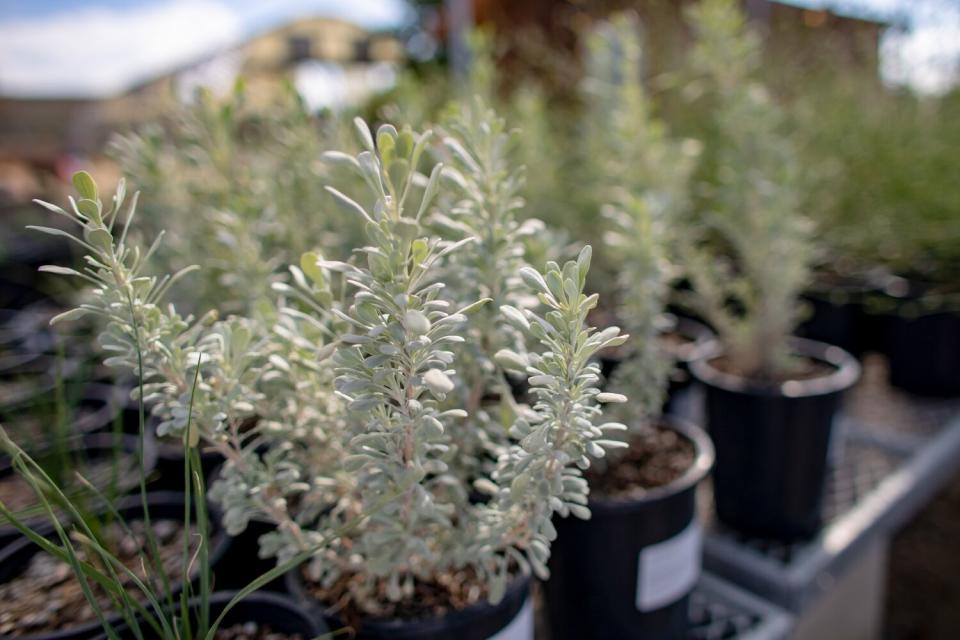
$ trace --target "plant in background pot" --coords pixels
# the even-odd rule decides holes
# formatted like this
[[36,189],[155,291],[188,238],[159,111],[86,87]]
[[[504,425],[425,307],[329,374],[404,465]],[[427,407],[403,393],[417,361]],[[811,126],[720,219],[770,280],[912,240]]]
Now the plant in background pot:
[[881,351],[889,355],[891,383],[906,390],[927,395],[960,395],[960,199],[952,158],[960,136],[956,112],[960,103],[952,96],[918,96],[908,92],[892,92],[867,78],[860,82],[840,71],[806,82],[799,110],[800,125],[810,138],[809,163],[832,168],[810,197],[826,201],[811,211],[817,216],[823,244],[829,249],[829,280],[817,287],[833,295],[817,295],[818,310],[828,310],[819,329],[828,327],[830,318],[840,318],[839,332],[856,346]]
[[[91,502],[67,490],[0,428],[0,444],[27,491],[41,507],[45,522],[32,523],[13,511],[9,501],[0,500],[0,515],[23,535],[0,551],[0,633],[7,638],[72,640],[92,637],[179,640],[194,638],[231,638],[240,633],[266,634],[270,637],[312,637],[325,630],[311,614],[279,596],[249,594],[289,567],[280,567],[258,578],[236,593],[212,594],[213,568],[222,557],[229,540],[208,510],[197,452],[192,450],[186,475],[194,480],[182,493],[147,493],[144,480],[148,471],[141,456],[139,460],[140,495],[117,503],[96,488],[94,478],[77,476],[95,500]],[[309,556],[309,552],[291,562],[290,567]],[[183,443],[189,441],[189,417]]]
[[699,40],[690,57],[713,105],[715,136],[705,155],[713,170],[705,187],[705,220],[716,233],[707,241],[680,242],[693,291],[687,301],[717,330],[717,343],[690,366],[695,377],[707,387],[707,425],[717,450],[714,491],[717,514],[722,522],[747,533],[788,538],[809,536],[820,528],[822,496],[834,419],[843,391],[853,385],[860,373],[856,360],[840,348],[791,337],[800,313],[799,295],[807,285],[814,252],[812,223],[798,211],[799,167],[791,141],[784,135],[782,112],[756,78],[760,44],[746,28],[745,16],[731,0],[705,0],[691,9],[690,18]]
[[591,157],[595,158],[594,199],[607,198],[608,230],[605,237],[612,261],[618,268],[618,314],[630,331],[631,340],[621,346],[606,389],[630,395],[631,403],[618,406],[613,414],[631,427],[624,439],[629,448],[614,452],[589,472],[591,520],[561,519],[556,523],[559,534],[550,560],[551,580],[544,586],[552,638],[685,638],[688,597],[700,574],[700,532],[695,513],[695,489],[711,468],[713,453],[709,439],[700,427],[660,415],[669,375],[675,363],[663,340],[666,299],[677,270],[673,262],[671,234],[678,218],[685,213],[687,181],[694,159],[688,144],[670,138],[662,124],[653,119],[641,80],[641,45],[638,21],[626,14],[599,26],[590,39],[589,75],[585,80]]
[[[589,247],[563,266],[550,262],[543,274],[517,261],[514,245],[525,233],[508,215],[515,203],[495,199],[511,193],[512,172],[475,140],[445,141],[455,165],[442,181],[439,164],[426,175],[417,172],[431,136],[382,125],[375,135],[358,119],[360,154],[328,153],[327,160],[356,174],[347,184],[364,183],[367,192],[348,196],[331,187],[331,198],[362,222],[367,243],[348,261],[330,260],[312,251],[290,270],[290,283],[274,283],[278,311],[253,318],[185,318],[157,301],[182,274],[160,278],[144,276],[147,255],[126,240],[129,220],[116,225],[123,192],[106,211],[90,178],[81,173],[75,182],[82,197],[66,215],[82,226],[78,242],[89,252],[85,271],[61,271],[95,283],[91,300],[60,319],[90,311],[109,320],[100,341],[114,354],[110,362],[138,372],[160,432],[186,438],[187,447],[215,448],[226,460],[214,490],[229,533],[241,533],[252,519],[270,520],[277,528],[261,537],[260,553],[287,563],[308,553],[310,561],[289,576],[294,588],[327,606],[333,621],[355,627],[361,637],[486,638],[511,625],[527,636],[532,632],[527,590],[529,571],[545,577],[555,513],[589,516],[583,470],[617,443],[606,436],[624,426],[602,420],[601,404],[626,401],[622,395],[600,392],[595,353],[625,341],[615,326],[596,333],[584,323],[598,297],[583,294],[591,254]],[[477,239],[462,226],[456,241],[430,234],[425,224],[435,202],[492,214],[508,236],[500,257],[519,269],[515,274],[493,273],[495,282],[510,284],[502,300],[522,294],[522,306],[503,304],[499,315],[477,316],[490,300],[455,270],[486,258],[466,251]],[[461,392],[472,388],[504,390],[496,367],[520,370],[528,379],[533,406],[510,402],[499,419],[484,421],[467,411]],[[481,143],[498,146],[503,127],[482,113],[462,130],[492,134]],[[510,332],[506,346],[483,335],[490,325],[470,326],[476,318]],[[490,429],[479,451],[467,430]],[[454,366],[464,359],[470,363],[463,373]],[[465,214],[448,210],[449,222]]]
[[198,313],[212,309],[251,317],[275,311],[271,283],[290,279],[285,265],[296,261],[303,252],[320,246],[330,257],[343,258],[342,251],[362,239],[362,226],[347,213],[335,208],[323,188],[329,169],[318,161],[321,153],[337,143],[342,122],[334,116],[316,118],[292,87],[266,104],[257,104],[238,80],[232,93],[220,99],[205,91],[198,92],[195,100],[178,108],[163,122],[151,123],[135,133],[114,137],[108,150],[145,197],[140,222],[134,233],[151,239],[164,231],[166,239],[158,248],[153,261],[162,272],[172,272],[190,264],[198,264],[202,271],[171,291],[179,308]]
[[892,385],[918,395],[943,397],[960,395],[960,293],[951,285],[943,285],[891,276],[884,282],[883,295],[887,298],[880,305],[886,308],[884,350],[889,360],[889,380]]

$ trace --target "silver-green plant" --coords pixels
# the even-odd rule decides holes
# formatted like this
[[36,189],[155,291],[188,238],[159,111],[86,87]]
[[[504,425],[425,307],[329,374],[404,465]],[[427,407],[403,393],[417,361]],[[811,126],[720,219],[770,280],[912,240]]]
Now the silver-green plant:
[[690,178],[699,147],[694,141],[672,138],[663,122],[654,117],[651,101],[643,84],[643,49],[639,19],[630,13],[618,15],[598,25],[587,39],[589,56],[582,89],[586,105],[585,138],[591,160],[591,199],[601,207],[608,226],[604,238],[609,258],[617,270],[618,316],[633,337],[625,347],[625,358],[616,370],[610,388],[630,390],[631,401],[629,409],[636,419],[656,419],[663,403],[667,378],[675,364],[663,347],[660,336],[668,328],[664,314],[672,283],[683,274],[674,245],[689,213]]
[[441,174],[449,187],[427,219],[428,225],[444,238],[453,241],[469,238],[474,239],[451,257],[445,268],[444,281],[458,297],[457,304],[465,305],[487,297],[491,302],[478,309],[467,329],[466,341],[454,348],[461,370],[462,384],[455,390],[460,404],[471,416],[472,428],[459,430],[456,445],[464,450],[460,461],[470,464],[492,462],[509,439],[507,432],[517,411],[513,390],[520,380],[510,378],[493,357],[502,348],[526,354],[526,336],[510,324],[499,311],[505,304],[520,309],[535,308],[539,303],[520,278],[520,269],[530,266],[526,259],[526,242],[544,229],[543,223],[535,219],[519,220],[523,205],[520,193],[524,186],[524,171],[512,163],[514,135],[506,130],[506,124],[479,98],[450,106],[455,115],[449,117],[449,135],[444,135],[436,152],[447,162]]
[[113,138],[109,150],[131,180],[146,197],[137,233],[154,238],[162,229],[168,236],[156,255],[157,265],[170,272],[194,262],[202,267],[201,272],[172,291],[180,307],[194,311],[210,309],[249,316],[273,311],[271,283],[288,279],[284,268],[302,253],[321,245],[329,254],[357,242],[363,233],[354,220],[331,206],[322,186],[328,171],[319,156],[340,138],[340,122],[333,114],[323,119],[311,114],[292,87],[265,106],[252,105],[241,81],[231,95],[219,99],[201,90],[193,103],[181,105],[164,121],[152,123],[135,132]]
[[712,133],[705,143],[704,192],[700,202],[704,222],[715,234],[698,246],[683,242],[685,268],[695,293],[688,300],[718,332],[729,367],[747,377],[767,379],[788,375],[795,365],[788,339],[801,316],[800,294],[808,284],[815,253],[812,221],[801,211],[802,172],[796,149],[785,129],[784,113],[758,78],[761,50],[757,34],[748,30],[745,15],[734,0],[701,0],[688,14],[698,40],[689,60],[698,86],[710,106]]
[[[308,566],[309,576],[364,615],[392,615],[395,602],[412,595],[417,581],[435,582],[447,573],[468,568],[478,581],[472,597],[499,600],[511,575],[532,569],[544,576],[554,513],[586,517],[587,488],[580,473],[608,447],[619,446],[604,435],[625,427],[601,421],[601,403],[626,401],[622,395],[599,392],[595,352],[625,341],[616,327],[597,332],[586,326],[586,316],[598,299],[583,293],[590,257],[589,247],[565,266],[549,263],[544,274],[522,265],[518,273],[539,307],[503,305],[494,327],[512,326],[517,335],[493,355],[498,366],[526,375],[536,403],[516,408],[505,441],[483,454],[499,457],[491,473],[482,464],[461,464],[456,457],[480,455],[457,446],[460,430],[477,428],[458,391],[477,374],[460,370],[458,360],[482,334],[470,327],[508,280],[513,301],[521,284],[499,272],[487,274],[486,292],[451,275],[451,265],[478,240],[472,235],[453,240],[430,234],[426,221],[433,203],[455,202],[492,212],[506,222],[511,200],[489,204],[483,199],[511,193],[511,172],[502,166],[474,167],[466,159],[442,181],[439,163],[420,173],[431,136],[383,124],[374,136],[363,121],[356,121],[361,153],[327,152],[327,161],[355,173],[366,192],[347,195],[331,187],[331,198],[362,223],[367,243],[344,262],[310,251],[290,271],[289,281],[272,284],[278,299],[275,320],[233,318],[195,322],[158,301],[177,277],[155,279],[142,274],[146,260],[117,222],[123,194],[105,211],[90,177],[80,173],[76,183],[82,197],[69,212],[47,204],[82,227],[75,240],[89,253],[84,271],[55,270],[94,283],[92,300],[58,319],[88,312],[107,318],[104,345],[116,354],[110,363],[129,367],[140,350],[148,396],[167,433],[183,434],[184,381],[197,378],[192,414],[200,443],[220,451],[228,461],[213,492],[226,510],[226,526],[232,534],[243,530],[251,517],[274,522],[276,530],[262,539],[261,553],[287,560],[308,549],[320,549]],[[341,533],[344,523],[366,518],[355,532]],[[497,132],[503,125],[485,113],[486,129]],[[473,143],[447,141],[447,148],[474,149]],[[467,499],[475,492],[491,496],[488,502]],[[486,185],[465,197],[463,185]],[[485,339],[483,354],[502,343]]]

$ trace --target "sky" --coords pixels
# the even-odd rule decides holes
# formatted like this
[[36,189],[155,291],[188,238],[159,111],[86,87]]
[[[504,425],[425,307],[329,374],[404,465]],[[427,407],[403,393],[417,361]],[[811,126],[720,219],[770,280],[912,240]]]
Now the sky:
[[[113,95],[140,81],[199,59],[206,54],[242,41],[249,34],[301,15],[324,15],[346,19],[372,29],[389,28],[408,22],[413,15],[403,0],[144,0],[3,0],[0,4],[0,95],[89,97]],[[924,92],[942,91],[956,76],[956,63],[960,55],[960,0],[791,0],[793,4],[830,9],[843,13],[894,18],[909,25],[909,30],[889,33],[882,46],[883,74],[893,82],[906,83]]]
[[95,97],[117,94],[140,81],[196,61],[208,54],[242,41],[252,33],[299,16],[316,15],[342,18],[371,29],[391,28],[412,19],[408,5],[402,0],[126,0],[1,0],[0,5],[0,95],[66,97]]

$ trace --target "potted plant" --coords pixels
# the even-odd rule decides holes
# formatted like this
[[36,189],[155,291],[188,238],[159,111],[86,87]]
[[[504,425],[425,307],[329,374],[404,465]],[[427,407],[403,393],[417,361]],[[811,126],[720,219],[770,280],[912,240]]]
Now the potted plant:
[[[418,173],[430,137],[383,124],[374,136],[361,120],[355,122],[363,150],[359,154],[331,153],[326,158],[355,172],[367,192],[350,197],[331,187],[332,199],[363,222],[367,242],[350,261],[329,260],[310,252],[290,272],[290,283],[274,283],[279,311],[250,318],[185,318],[156,302],[184,272],[161,278],[144,276],[147,255],[128,242],[129,219],[117,224],[123,193],[105,210],[90,177],[80,173],[75,182],[82,197],[67,216],[79,223],[89,268],[69,274],[95,282],[91,300],[61,318],[92,312],[109,318],[101,342],[115,354],[109,361],[137,372],[161,433],[187,434],[187,446],[214,448],[226,459],[216,491],[228,533],[240,533],[252,518],[269,519],[277,528],[261,538],[261,553],[287,563],[308,556],[310,561],[292,577],[339,620],[374,638],[383,624],[392,632],[447,637],[468,628],[492,635],[518,615],[528,634],[527,574],[545,575],[555,512],[588,516],[582,470],[616,443],[605,436],[623,425],[601,422],[601,404],[626,400],[622,395],[600,392],[595,352],[624,342],[616,327],[595,333],[584,322],[597,297],[583,294],[591,254],[588,247],[563,267],[551,262],[543,274],[525,265],[516,272],[537,309],[504,305],[499,320],[536,348],[503,348],[481,357],[526,374],[533,406],[518,405],[496,425],[494,448],[471,453],[464,432],[485,427],[459,404],[459,393],[478,371],[461,374],[454,364],[475,350],[469,319],[489,302],[446,284],[455,256],[477,240],[471,236],[454,241],[429,234],[425,225],[434,199],[454,187],[480,203],[491,197],[487,191],[473,192],[471,182],[492,186],[512,175],[507,166],[490,173],[463,153],[472,143],[446,141],[469,175],[455,168],[441,181],[441,167]],[[345,521],[358,524],[344,532]]]
[[[327,629],[308,611],[277,595],[251,593],[289,567],[276,568],[234,593],[211,593],[213,567],[222,556],[229,541],[207,508],[198,455],[193,450],[186,474],[194,479],[196,495],[189,486],[181,493],[145,493],[146,470],[140,457],[140,496],[114,503],[110,496],[96,490],[93,480],[80,475],[80,481],[93,492],[94,503],[67,490],[0,428],[0,446],[9,455],[16,473],[41,506],[49,524],[33,525],[12,511],[9,502],[0,499],[0,512],[23,536],[0,551],[0,633],[7,637],[67,640],[95,637],[112,639],[153,637],[167,639],[229,637],[314,637]],[[182,442],[189,442],[190,419]]]
[[[0,632],[5,637],[42,638],[82,638],[94,636],[102,632],[105,624],[116,626],[123,621],[123,613],[112,599],[108,590],[96,593],[103,618],[98,617],[96,607],[90,605],[83,588],[73,574],[70,561],[32,537],[33,532],[51,543],[58,542],[56,529],[45,522],[49,514],[43,513],[40,521],[30,525],[31,535],[22,535],[0,550]],[[184,517],[185,502],[183,494],[161,492],[148,495],[146,512],[139,496],[133,496],[117,503],[85,504],[75,496],[68,497],[96,536],[97,543],[107,549],[137,577],[115,567],[121,586],[132,594],[138,590],[136,580],[149,581],[150,575],[161,576],[168,581],[172,596],[178,600],[182,582],[200,578],[194,568],[185,574],[182,559],[184,544],[189,545],[192,555],[198,551],[195,540],[199,535]],[[214,521],[211,525],[209,544],[210,568],[218,563],[229,543],[229,539]],[[149,562],[150,574],[137,571],[139,562],[144,556],[155,562]],[[67,508],[67,517],[61,517],[61,523],[66,526],[75,516]],[[90,562],[89,549],[84,555],[82,542],[75,546]],[[29,493],[30,477],[20,474]],[[52,496],[50,505],[59,501]]]
[[631,395],[631,403],[618,406],[613,415],[631,427],[622,437],[628,447],[612,453],[588,472],[590,520],[557,519],[558,537],[550,560],[551,578],[544,586],[552,638],[685,638],[689,595],[700,575],[700,530],[695,511],[695,489],[712,466],[713,448],[701,428],[660,414],[674,361],[662,335],[672,327],[665,320],[665,307],[672,279],[677,275],[671,236],[686,205],[687,181],[694,159],[688,144],[670,138],[662,124],[653,119],[641,80],[641,45],[638,20],[627,13],[600,25],[591,36],[586,91],[588,136],[597,176],[591,181],[597,201],[606,200],[608,258],[618,267],[618,313],[632,338],[620,348],[605,389]]
[[172,272],[186,264],[199,264],[201,271],[172,290],[171,296],[180,309],[198,313],[214,309],[220,313],[253,317],[274,312],[272,283],[290,280],[285,265],[296,262],[304,251],[320,248],[330,258],[343,259],[362,237],[362,225],[346,212],[337,209],[323,188],[330,168],[318,161],[321,153],[337,143],[343,119],[335,116],[316,117],[292,87],[262,106],[249,99],[242,79],[229,95],[219,98],[203,90],[163,121],[112,139],[108,150],[143,196],[142,215],[134,233],[150,239],[165,231],[166,239],[158,248],[153,261],[160,272]]
[[830,278],[818,288],[814,329],[826,329],[833,317],[834,336],[851,338],[854,345],[887,354],[891,383],[908,391],[928,395],[955,395],[960,393],[958,298],[960,252],[956,181],[949,167],[960,129],[956,126],[957,101],[948,96],[927,99],[907,92],[892,92],[867,79],[858,83],[846,73],[817,77],[815,86],[804,87],[800,123],[811,140],[809,161],[826,168],[819,188],[811,191],[811,199],[820,200],[810,211],[816,215],[828,253],[824,265]]
[[691,55],[693,68],[698,71],[712,101],[714,131],[704,164],[706,223],[716,232],[708,241],[680,243],[693,293],[686,299],[718,332],[717,342],[690,366],[695,377],[705,385],[708,428],[718,454],[713,475],[716,512],[722,522],[746,533],[787,538],[813,535],[821,524],[820,508],[833,422],[843,392],[857,381],[860,369],[855,359],[838,347],[790,337],[800,316],[799,296],[808,283],[814,243],[812,222],[798,211],[798,162],[790,140],[782,133],[782,112],[755,78],[759,56],[758,40],[746,30],[745,17],[730,0],[705,0],[691,9],[690,18],[699,40]]

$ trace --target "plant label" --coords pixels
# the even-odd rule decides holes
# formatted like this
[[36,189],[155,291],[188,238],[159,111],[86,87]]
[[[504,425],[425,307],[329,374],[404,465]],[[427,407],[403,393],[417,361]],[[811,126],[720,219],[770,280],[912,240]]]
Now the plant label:
[[495,634],[488,640],[533,640],[534,636],[534,621],[533,614],[532,599],[528,597],[526,601],[514,619],[506,626]]
[[639,553],[636,599],[637,610],[644,612],[658,609],[677,601],[688,593],[696,583],[701,573],[701,557],[702,533],[698,523],[694,521],[676,535],[666,540],[646,547]]

